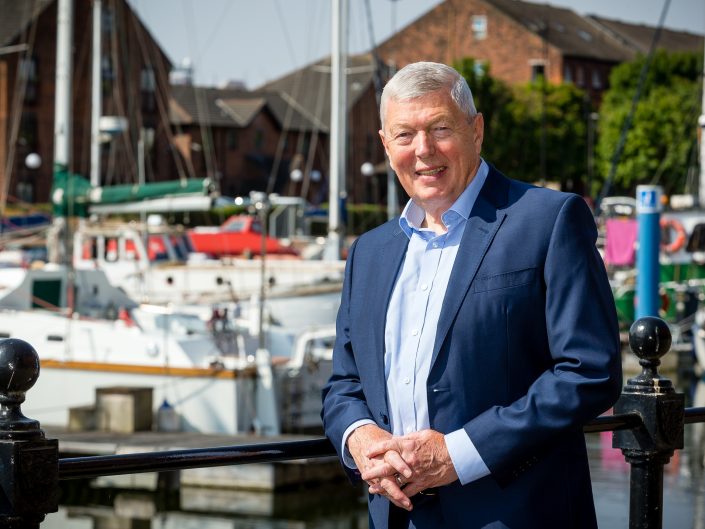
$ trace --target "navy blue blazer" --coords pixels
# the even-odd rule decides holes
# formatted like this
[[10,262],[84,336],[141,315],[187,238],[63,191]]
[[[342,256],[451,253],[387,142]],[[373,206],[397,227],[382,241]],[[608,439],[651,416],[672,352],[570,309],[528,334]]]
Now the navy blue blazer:
[[[510,180],[492,167],[468,220],[449,281],[439,321],[427,387],[431,428],[445,434],[464,427],[492,474],[462,487],[458,481],[440,489],[439,496],[447,527],[571,528],[597,527],[582,425],[610,407],[619,396],[622,381],[619,334],[614,302],[602,260],[596,250],[596,226],[588,207],[580,197]],[[332,376],[323,391],[323,419],[326,434],[339,451],[344,431],[355,419],[368,418],[390,431],[383,362],[386,309],[408,242],[395,219],[359,237],[350,249],[338,317]],[[389,501],[382,496],[369,496],[371,528],[387,528]]]

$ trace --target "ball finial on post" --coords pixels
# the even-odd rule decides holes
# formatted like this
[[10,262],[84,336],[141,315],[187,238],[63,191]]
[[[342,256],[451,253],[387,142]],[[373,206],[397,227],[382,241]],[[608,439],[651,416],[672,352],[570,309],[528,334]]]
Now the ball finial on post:
[[38,354],[30,344],[18,339],[1,339],[0,344],[0,468],[0,489],[2,493],[0,504],[0,527],[37,529],[47,513],[58,510],[58,440],[46,439],[38,421],[24,417],[20,408],[26,393],[37,381],[40,369]]
[[25,439],[43,436],[37,421],[25,417],[20,410],[20,406],[25,399],[25,394],[35,383],[38,378],[40,369],[39,358],[35,349],[28,343],[22,340],[9,338],[0,341],[0,439]]
[[643,369],[641,374],[629,380],[625,390],[630,393],[631,389],[658,393],[675,391],[670,380],[659,375],[658,368],[661,362],[660,360],[670,349],[672,341],[671,333],[667,323],[658,317],[644,317],[635,321],[632,325],[629,332],[629,345],[634,354],[639,358],[639,362]]
[[653,317],[643,317],[634,322],[629,331],[629,343],[632,350],[640,359],[658,360],[668,352],[670,348],[672,339],[669,327],[666,322],[659,318]]
[[637,320],[630,328],[629,343],[632,351],[639,357],[642,373],[628,380],[619,399],[614,407],[614,415],[630,415],[640,421],[640,425],[634,428],[615,430],[613,437],[613,447],[622,450],[626,460],[631,466],[630,489],[630,527],[662,527],[663,517],[663,468],[676,450],[684,447],[684,395],[676,392],[671,381],[658,373],[659,359],[669,351],[671,344],[671,334],[667,323],[656,317],[645,317]]

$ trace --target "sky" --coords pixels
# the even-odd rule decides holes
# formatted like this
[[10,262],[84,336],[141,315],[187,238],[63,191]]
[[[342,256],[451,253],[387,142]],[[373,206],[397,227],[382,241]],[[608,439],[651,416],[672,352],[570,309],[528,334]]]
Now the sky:
[[[251,90],[331,53],[331,0],[128,0],[176,67],[187,57],[191,60],[197,85],[221,86],[230,81],[241,81]],[[374,41],[370,37],[369,24],[365,6],[368,0],[350,0],[348,47],[351,54],[366,51],[439,4],[442,0],[370,0]],[[580,14],[592,14],[656,27],[666,0],[549,0],[550,5],[570,8]],[[705,35],[705,0],[671,0],[665,23],[667,27]]]

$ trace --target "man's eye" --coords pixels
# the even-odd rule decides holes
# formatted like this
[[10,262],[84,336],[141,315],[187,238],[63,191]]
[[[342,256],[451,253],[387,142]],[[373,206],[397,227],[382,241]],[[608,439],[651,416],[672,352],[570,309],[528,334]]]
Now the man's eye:
[[444,126],[438,126],[433,128],[432,133],[437,137],[447,137],[451,132],[451,131],[450,127]]
[[413,135],[409,132],[401,132],[396,135],[396,141],[400,143],[407,144],[411,142]]

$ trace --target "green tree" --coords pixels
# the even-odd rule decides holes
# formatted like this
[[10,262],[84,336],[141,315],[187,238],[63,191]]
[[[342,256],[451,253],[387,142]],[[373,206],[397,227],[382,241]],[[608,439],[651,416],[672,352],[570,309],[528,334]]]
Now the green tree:
[[472,91],[476,107],[483,115],[485,126],[485,134],[483,146],[483,156],[494,164],[503,166],[508,172],[509,167],[504,165],[504,161],[511,158],[511,148],[508,141],[507,134],[513,134],[514,128],[514,119],[511,109],[514,99],[511,89],[501,81],[491,77],[489,64],[467,57],[455,63],[454,67],[466,80]]
[[[685,182],[691,152],[696,141],[697,119],[700,112],[700,82],[702,55],[694,53],[670,53],[660,50],[655,53],[646,78],[621,155],[615,168],[614,181],[609,184],[609,194],[620,193],[633,194],[636,185],[654,183],[662,185],[667,194],[684,192]],[[610,76],[610,88],[605,94],[600,108],[599,137],[596,149],[596,160],[598,173],[603,180],[609,175],[624,123],[631,110],[632,102],[646,57],[642,56],[635,60],[615,67]]]
[[[546,180],[560,183],[561,188],[583,193],[586,170],[586,105],[584,92],[571,84],[543,84],[542,78],[535,82],[514,88],[515,101],[511,108],[517,128],[512,138],[514,144],[513,148],[517,174],[524,175],[526,180],[536,181],[541,180],[541,148],[545,151]],[[545,133],[545,142],[541,139]]]
[[542,179],[540,162],[543,128],[545,124],[546,179],[560,182],[562,188],[581,191],[585,165],[586,134],[584,93],[572,85],[545,85],[545,123],[543,118],[544,89],[542,80],[526,85],[511,88],[491,76],[488,64],[478,62],[471,58],[466,58],[453,65],[467,80],[473,93],[478,110],[483,113],[485,120],[485,138],[483,146],[483,156],[512,177],[533,183]]

